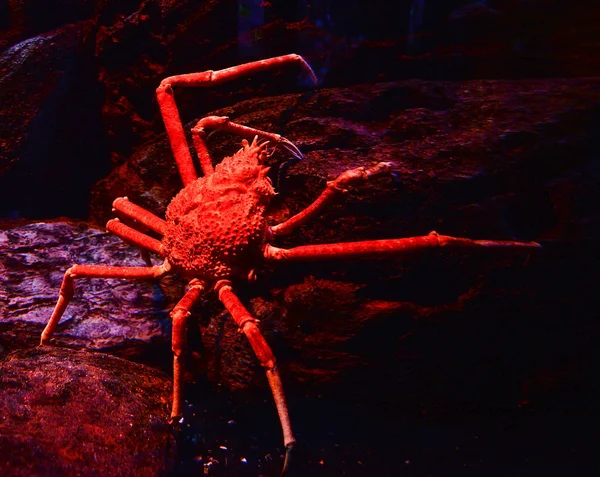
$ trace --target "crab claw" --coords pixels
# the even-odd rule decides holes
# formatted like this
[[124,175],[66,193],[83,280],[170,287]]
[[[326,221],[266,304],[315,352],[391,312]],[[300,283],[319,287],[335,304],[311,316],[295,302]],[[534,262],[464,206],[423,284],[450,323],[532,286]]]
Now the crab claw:
[[297,159],[302,160],[304,157],[300,150],[290,141],[287,139],[283,137],[279,137],[277,141],[279,146],[283,148]]

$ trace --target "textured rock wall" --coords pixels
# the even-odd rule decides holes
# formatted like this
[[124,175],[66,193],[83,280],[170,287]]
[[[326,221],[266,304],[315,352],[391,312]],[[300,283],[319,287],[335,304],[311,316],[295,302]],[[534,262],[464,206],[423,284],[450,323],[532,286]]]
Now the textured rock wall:
[[[218,112],[246,124],[283,133],[303,149],[307,158],[281,172],[277,165],[287,157],[272,155],[272,174],[281,192],[272,207],[272,223],[282,220],[308,205],[328,181],[347,168],[370,165],[377,161],[396,161],[395,178],[381,178],[354,190],[317,219],[280,241],[283,246],[420,235],[434,229],[441,233],[475,238],[540,240],[547,249],[537,254],[436,254],[407,261],[358,261],[269,266],[260,272],[257,286],[239,285],[241,295],[263,322],[262,326],[289,373],[290,380],[310,388],[337,381],[341,375],[381,366],[379,355],[398,357],[398,340],[410,335],[421,344],[418,353],[428,354],[428,331],[421,335],[420,322],[440,322],[451,328],[457,316],[485,318],[491,334],[510,306],[497,307],[504,301],[515,305],[513,312],[523,320],[554,316],[552,297],[560,289],[575,301],[576,289],[569,284],[591,285],[580,262],[582,258],[569,244],[584,237],[593,243],[600,232],[591,201],[597,194],[597,177],[593,160],[595,147],[589,135],[597,123],[598,83],[594,80],[564,80],[496,81],[452,83],[411,81],[325,90],[264,100],[249,100]],[[8,326],[17,341],[21,324],[28,330],[37,330],[50,313],[63,271],[72,263],[144,264],[133,249],[96,231],[49,223],[6,231],[3,245],[12,258],[6,262]],[[148,361],[152,348],[160,350],[168,367],[168,312],[183,291],[179,280],[163,280],[159,285],[79,280],[76,297],[58,334],[65,343],[110,351]],[[164,134],[97,185],[91,202],[99,224],[110,217],[110,203],[121,194],[160,215],[179,187]],[[243,337],[210,295],[197,314],[203,335],[196,347],[202,354],[199,364],[212,382],[239,389],[265,386],[262,372]],[[217,133],[209,142],[216,158],[236,149],[239,141]],[[469,333],[459,325],[461,346],[476,352],[481,342],[479,326]],[[549,272],[553,266],[566,267],[560,276]],[[26,278],[33,275],[38,286],[32,288]],[[553,325],[561,329],[562,317]],[[383,364],[394,367],[393,358]]]
[[168,410],[170,384],[168,378],[155,370],[102,354],[54,348],[38,348],[15,353],[0,362],[0,409],[2,413],[0,424],[0,470],[5,475],[115,475],[133,476],[141,474],[157,476],[164,475],[174,466],[175,444],[171,429],[165,425],[162,415]]
[[[46,381],[48,398],[86,415],[72,387],[116,403],[114,413],[125,416],[121,401],[134,398],[132,414],[148,416],[143,403],[128,394],[139,385],[123,376],[148,377],[171,367],[169,312],[185,289],[177,276],[150,283],[78,279],[74,298],[57,330],[55,345],[103,351],[136,362],[120,368],[123,377],[107,379],[102,371],[81,382],[77,375],[92,368],[67,351],[32,351],[56,300],[63,272],[71,263],[144,264],[137,251],[102,231],[114,198],[124,195],[160,215],[180,186],[153,92],[161,78],[167,75],[227,67],[248,60],[296,51],[306,56],[322,82],[317,90],[305,89],[294,68],[239,81],[211,90],[176,91],[186,128],[206,113],[224,114],[244,124],[280,133],[295,142],[307,157],[293,165],[280,150],[270,158],[271,175],[280,193],[272,203],[271,222],[281,221],[309,204],[328,181],[347,168],[394,160],[396,174],[353,189],[322,216],[279,242],[282,246],[420,235],[431,231],[475,238],[537,240],[544,246],[538,254],[433,254],[404,260],[307,263],[264,267],[255,285],[235,284],[241,299],[255,316],[278,357],[299,438],[308,446],[308,475],[398,475],[398,465],[424,475],[477,469],[487,476],[501,469],[511,475],[526,468],[543,476],[558,469],[567,474],[587,457],[582,421],[592,427],[598,401],[597,312],[600,168],[598,53],[598,10],[591,1],[573,5],[555,1],[424,2],[421,25],[406,13],[419,2],[268,2],[206,1],[0,1],[0,216],[0,363],[9,382],[1,387],[9,421],[29,416],[19,460],[0,462],[0,470],[12,472],[40,462],[24,451],[39,448],[38,458],[52,451],[34,423],[40,411],[36,385]],[[180,472],[218,472],[228,460],[230,475],[275,474],[280,466],[276,422],[263,372],[243,337],[211,293],[193,311],[196,325],[190,327],[186,397],[189,424],[179,436]],[[208,139],[215,161],[239,148],[239,140],[218,132]],[[78,456],[109,443],[84,434],[88,424],[77,420]],[[165,406],[169,390],[161,376],[147,404],[163,425],[169,413],[156,411],[156,398]],[[16,445],[11,426],[0,430],[1,456]],[[58,452],[51,469],[74,469],[70,454]],[[97,385],[117,379],[113,395],[97,393]],[[104,454],[99,465],[79,460],[86,471],[115,463]],[[140,469],[124,452],[118,455],[125,469]],[[161,443],[154,442],[155,459],[165,454]],[[100,426],[119,434],[118,422]],[[443,427],[459,421],[460,433]],[[31,385],[17,386],[18,373]],[[167,455],[164,470],[175,465]],[[136,443],[118,441],[128,450]]]
[[[64,215],[86,218],[89,187],[112,168],[124,164],[139,146],[164,130],[154,98],[154,91],[163,76],[226,67],[245,61],[294,52],[305,55],[326,87],[408,78],[450,79],[597,76],[598,72],[596,27],[599,13],[590,0],[573,9],[563,2],[543,0],[478,2],[464,6],[464,2],[423,1],[424,10],[414,18],[410,16],[412,2],[315,2],[245,2],[214,0],[206,2],[126,1],[4,1],[0,24],[1,113],[0,130],[0,215],[37,218]],[[288,92],[295,79],[294,71],[285,76],[259,75],[252,81],[238,81],[215,90],[182,94],[181,106],[185,121],[240,100]]]

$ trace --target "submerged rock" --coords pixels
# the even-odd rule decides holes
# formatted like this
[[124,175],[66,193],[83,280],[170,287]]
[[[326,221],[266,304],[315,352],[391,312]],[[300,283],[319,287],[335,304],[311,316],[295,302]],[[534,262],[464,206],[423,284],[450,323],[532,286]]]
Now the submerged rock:
[[102,160],[104,152],[102,126],[100,122],[101,92],[96,78],[95,67],[89,55],[93,45],[89,40],[93,26],[90,22],[78,22],[28,38],[0,52],[0,159],[0,217],[49,217],[59,215],[84,216],[87,209],[87,189],[108,170]]
[[[276,154],[269,160],[279,193],[271,205],[272,223],[281,221],[308,206],[331,179],[346,169],[392,160],[397,178],[378,178],[363,187],[356,188],[314,220],[276,243],[285,246],[423,235],[434,229],[443,234],[482,239],[540,240],[550,250],[560,247],[559,266],[536,259],[546,254],[437,253],[413,260],[351,260],[266,266],[255,285],[234,284],[241,299],[261,322],[261,327],[279,359],[285,378],[304,392],[315,392],[327,384],[362,382],[347,393],[385,395],[384,382],[420,378],[419,372],[399,373],[395,363],[400,359],[406,368],[430,366],[429,374],[442,365],[468,369],[469,353],[451,360],[444,355],[453,352],[439,334],[442,329],[476,358],[491,339],[501,355],[506,348],[493,338],[498,323],[527,321],[541,315],[559,331],[565,323],[550,300],[538,305],[541,296],[558,299],[560,291],[586,287],[584,255],[567,244],[582,237],[600,238],[600,225],[590,204],[597,195],[597,173],[589,133],[596,125],[599,82],[593,79],[554,80],[441,82],[404,81],[316,91],[305,94],[245,101],[216,112],[253,127],[281,133],[299,145],[306,159],[278,173],[278,164],[288,158]],[[143,264],[134,251],[112,236],[60,224],[34,224],[5,232],[3,247],[11,257],[3,264],[9,277],[5,293],[4,343],[38,336],[54,305],[64,270],[72,263]],[[165,278],[159,282],[77,280],[75,296],[55,337],[61,343],[104,350],[170,368],[169,312],[185,290],[180,280]],[[193,312],[199,326],[190,325],[188,369],[227,389],[247,390],[266,387],[264,374],[248,344],[211,292]],[[165,135],[150,143],[95,187],[92,200],[94,218],[101,223],[111,216],[111,202],[122,194],[160,216],[180,185]],[[208,138],[215,161],[239,148],[239,138],[224,140],[224,133]],[[516,345],[525,362],[535,359],[524,343],[536,333],[523,330]],[[451,387],[444,372],[434,374]],[[490,389],[502,388],[504,380],[498,379]],[[475,400],[482,402],[494,395],[492,391]],[[431,366],[418,360],[431,355]],[[515,363],[515,373],[526,372]],[[575,328],[573,340],[581,339]]]
[[66,475],[112,475],[133,476],[137,475],[162,476],[174,466],[175,442],[171,428],[167,422],[170,397],[170,380],[159,371],[104,354],[62,349],[47,346],[13,353],[0,362],[0,471],[2,475],[30,475],[43,476]]
[[[48,321],[57,300],[64,273],[71,265],[84,263],[129,266],[144,266],[145,262],[139,257],[139,253],[115,237],[82,223],[47,222],[32,224],[7,230],[0,230],[0,273],[4,279],[0,282],[0,332],[6,349],[34,346],[39,342],[41,331]],[[122,357],[137,358],[145,354],[154,355],[148,361],[156,364],[161,354],[170,353],[170,322],[168,316],[169,292],[163,292],[156,282],[95,279],[80,279],[75,282],[76,292],[57,329],[56,340],[64,346],[110,351]]]

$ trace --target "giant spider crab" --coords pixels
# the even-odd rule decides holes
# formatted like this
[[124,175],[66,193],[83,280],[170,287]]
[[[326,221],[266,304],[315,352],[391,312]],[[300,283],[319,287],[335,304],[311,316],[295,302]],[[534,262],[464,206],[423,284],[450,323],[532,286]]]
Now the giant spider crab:
[[[301,159],[302,154],[293,143],[279,135],[238,124],[225,117],[209,116],[200,120],[192,130],[194,144],[203,176],[199,178],[186,139],[174,97],[174,88],[192,86],[207,87],[249,74],[289,64],[298,64],[316,85],[316,75],[300,55],[290,54],[219,70],[173,76],[163,80],[157,90],[157,97],[179,173],[184,187],[172,200],[167,208],[165,220],[134,204],[125,197],[116,199],[112,205],[117,212],[163,236],[160,241],[115,219],[107,223],[106,229],[129,243],[162,256],[165,260],[161,265],[142,267],[91,265],[74,265],[65,272],[57,304],[41,336],[41,344],[47,344],[74,293],[74,279],[95,278],[157,279],[171,273],[179,273],[188,283],[188,290],[172,310],[173,392],[171,419],[177,422],[183,415],[183,363],[187,325],[191,309],[205,291],[214,291],[248,340],[260,363],[264,367],[280,420],[287,457],[295,444],[282,385],[275,357],[257,325],[257,321],[238,299],[232,288],[232,280],[253,280],[255,268],[263,261],[293,261],[355,257],[411,254],[419,250],[440,247],[508,247],[518,249],[538,248],[540,244],[528,242],[473,240],[440,235],[435,232],[418,237],[300,246],[285,250],[271,245],[273,239],[288,233],[318,214],[325,206],[338,198],[349,185],[359,185],[374,177],[392,172],[393,163],[380,162],[369,168],[349,169],[327,184],[326,188],[310,206],[281,223],[269,226],[264,214],[275,192],[263,163],[268,156],[266,145],[271,141]],[[207,129],[223,130],[253,139],[251,143],[243,138],[241,149],[214,167],[205,142]]]

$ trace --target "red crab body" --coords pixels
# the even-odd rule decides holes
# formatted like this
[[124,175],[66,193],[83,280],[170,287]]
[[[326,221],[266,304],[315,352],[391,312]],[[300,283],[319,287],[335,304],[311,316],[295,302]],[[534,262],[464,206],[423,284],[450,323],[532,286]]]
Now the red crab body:
[[[230,121],[228,117],[209,116],[200,120],[192,132],[196,155],[204,176],[199,178],[183,129],[174,97],[173,87],[209,86],[256,72],[291,64],[299,65],[316,85],[316,78],[310,67],[300,56],[292,54],[220,70],[174,76],[164,79],[157,90],[157,97],[179,173],[184,187],[173,199],[167,209],[165,220],[121,197],[113,202],[114,211],[162,236],[161,241],[115,219],[108,222],[107,229],[129,243],[162,256],[163,264],[138,267],[95,265],[73,265],[65,273],[57,304],[41,336],[41,345],[49,341],[74,293],[74,280],[83,278],[157,279],[176,271],[188,281],[188,289],[172,311],[173,388],[172,419],[178,422],[183,414],[184,362],[187,324],[192,308],[206,292],[214,291],[248,340],[260,363],[264,367],[281,423],[284,443],[288,451],[293,448],[295,441],[292,431],[282,384],[275,357],[252,316],[233,292],[232,278],[249,278],[252,270],[263,261],[297,261],[372,256],[399,256],[439,247],[462,248],[494,248],[524,250],[539,248],[539,244],[531,242],[474,240],[440,235],[433,231],[426,236],[347,243],[308,245],[285,249],[275,247],[269,243],[279,236],[289,233],[320,213],[324,207],[339,198],[348,186],[359,186],[371,178],[389,173],[394,164],[386,162],[348,170],[330,182],[318,198],[308,207],[284,221],[269,227],[265,218],[265,212],[270,200],[275,193],[263,162],[267,156],[266,141],[258,145],[258,138],[271,142],[300,159],[303,155],[292,142],[276,134],[256,129]],[[244,139],[242,149],[215,166],[206,146],[206,130],[210,128],[223,130],[255,140],[250,144]]]
[[265,210],[275,192],[267,175],[268,168],[261,165],[266,156],[266,143],[258,144],[244,141],[242,149],[232,156],[224,159],[209,176],[196,179],[179,192],[169,204],[166,214],[167,227],[162,242],[167,260],[173,268],[187,278],[196,278],[212,284],[217,280],[238,277],[246,278],[262,259],[262,251],[267,232],[267,223],[264,216]]

